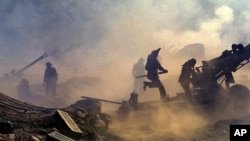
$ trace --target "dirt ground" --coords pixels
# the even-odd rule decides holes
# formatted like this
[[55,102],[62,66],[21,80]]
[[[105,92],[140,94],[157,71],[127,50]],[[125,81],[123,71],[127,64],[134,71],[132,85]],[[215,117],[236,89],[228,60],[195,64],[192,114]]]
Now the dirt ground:
[[124,119],[114,119],[114,123],[111,124],[109,131],[109,133],[119,136],[121,141],[132,141],[136,140],[141,141],[229,141],[229,137],[230,125],[235,124],[250,124],[250,114],[239,115],[231,117],[216,117],[212,115],[208,116],[199,112],[195,109],[189,107],[189,108],[184,110],[178,109],[173,109],[153,111],[154,113],[153,115],[151,111],[141,111],[130,115]]

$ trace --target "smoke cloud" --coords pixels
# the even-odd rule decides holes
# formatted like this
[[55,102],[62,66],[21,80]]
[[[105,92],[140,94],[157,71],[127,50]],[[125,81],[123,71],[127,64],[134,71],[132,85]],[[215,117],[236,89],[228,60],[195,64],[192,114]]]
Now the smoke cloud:
[[[180,87],[177,81],[181,66],[184,62],[177,60],[170,60],[172,53],[182,49],[186,44],[200,43],[205,46],[206,58],[207,60],[220,55],[223,50],[229,49],[233,43],[241,43],[245,45],[250,43],[248,36],[250,33],[250,0],[191,0],[187,1],[179,0],[107,0],[103,1],[97,0],[0,0],[0,75],[4,75],[12,70],[18,70],[31,62],[46,52],[50,55],[24,71],[24,76],[30,81],[30,85],[36,85],[38,88],[32,88],[36,94],[44,95],[44,90],[42,86],[43,75],[45,67],[45,62],[50,61],[55,66],[59,74],[59,82],[58,93],[66,95],[63,99],[68,104],[80,99],[81,95],[89,96],[117,101],[128,100],[130,94],[133,90],[133,85],[132,68],[141,56],[145,59],[150,52],[155,49],[161,47],[160,58],[163,67],[169,70],[168,75],[161,75],[161,79],[166,88],[168,94],[173,95],[183,91]],[[128,132],[134,132],[138,131],[138,140],[150,140],[154,135],[158,137],[171,134],[184,138],[192,131],[196,131],[207,123],[203,118],[199,116],[191,109],[184,111],[177,112],[171,109],[161,109],[156,112],[153,111],[140,114],[145,116],[131,115],[131,121],[124,122],[127,125],[135,124],[134,129],[123,127],[119,127],[121,123],[115,124],[111,127],[111,132],[118,132],[124,139],[133,140],[134,138],[125,134]],[[155,100],[160,98],[158,90],[147,90],[144,95],[140,95],[140,101]],[[4,87],[0,91],[5,92],[8,87]],[[248,83],[247,79],[244,75],[244,81]],[[15,96],[15,94],[7,93],[10,95]],[[13,88],[9,88],[14,93]],[[159,138],[159,140],[164,140],[164,138]],[[150,138],[146,135],[152,135]],[[147,117],[151,119],[144,119]]]
[[[13,69],[18,70],[40,56],[43,52],[48,52],[49,56],[31,67],[24,72],[25,76],[29,78],[32,83],[41,83],[43,75],[44,66],[45,62],[50,61],[58,69],[60,84],[73,77],[81,77],[88,76],[99,77],[103,83],[92,87],[87,88],[89,93],[96,93],[100,97],[106,98],[113,97],[116,99],[127,98],[123,95],[132,91],[133,78],[131,72],[133,64],[141,57],[146,58],[149,53],[156,48],[161,47],[167,50],[171,46],[175,49],[180,49],[188,44],[195,43],[200,43],[204,44],[206,51],[206,59],[210,59],[221,54],[221,51],[230,48],[232,43],[242,43],[246,46],[249,42],[248,38],[250,18],[249,11],[249,1],[223,0],[219,1],[211,0],[192,0],[188,1],[156,0],[119,1],[109,0],[102,1],[92,0],[51,0],[47,1],[41,0],[13,0],[3,1],[0,1],[0,63],[1,67],[0,72],[3,75]],[[166,60],[167,55],[172,55],[160,53],[162,65],[168,69],[171,76],[171,72],[179,72],[180,68],[172,68],[171,60]],[[176,62],[178,67],[184,62]],[[163,77],[163,79],[168,79],[168,77]]]

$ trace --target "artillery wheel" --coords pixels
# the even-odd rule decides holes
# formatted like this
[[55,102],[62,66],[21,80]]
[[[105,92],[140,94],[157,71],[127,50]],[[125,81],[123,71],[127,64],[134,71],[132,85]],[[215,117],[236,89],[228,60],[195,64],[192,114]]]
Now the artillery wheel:
[[250,99],[250,91],[246,86],[238,84],[231,86],[229,92],[230,97],[229,102],[229,110],[231,114],[242,115],[242,114],[246,114],[248,113],[250,108],[249,109],[250,103],[249,105]]

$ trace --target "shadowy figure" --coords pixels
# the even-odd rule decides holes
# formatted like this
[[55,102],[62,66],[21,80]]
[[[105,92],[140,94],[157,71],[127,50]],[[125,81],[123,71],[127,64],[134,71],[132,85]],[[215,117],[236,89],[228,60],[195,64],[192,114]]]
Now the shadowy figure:
[[145,77],[137,78],[135,77],[140,75],[144,75],[146,74],[144,62],[146,61],[141,57],[136,64],[135,63],[132,70],[132,74],[134,77],[134,90],[135,92],[140,94],[141,93],[143,92],[143,81],[145,81]]
[[45,87],[45,92],[46,96],[51,96],[49,95],[55,96],[56,94],[56,88],[58,77],[58,75],[56,70],[53,66],[52,68],[52,64],[49,62],[47,62],[46,65],[46,67],[44,75],[43,84]]
[[122,101],[122,104],[119,106],[118,111],[116,111],[118,115],[121,119],[127,117],[130,110],[130,107],[127,101]]
[[195,71],[194,72],[194,67],[196,63],[196,59],[193,58],[185,62],[182,66],[181,74],[180,75],[178,81],[181,85],[183,89],[184,90],[187,97],[190,98],[191,98],[191,90],[189,86],[191,81],[192,75],[194,75]]
[[240,53],[244,50],[244,46],[241,44],[232,44],[231,48],[232,46],[232,52],[235,53]]
[[[233,65],[229,65],[233,63],[232,62],[226,61],[224,61],[221,65],[223,69],[225,76],[225,82],[226,88],[228,91],[230,87],[230,83],[235,83],[235,81],[232,73],[232,69],[231,69]],[[225,50],[220,57],[221,61],[223,59],[229,58],[228,57],[232,56],[233,52],[228,50]],[[234,49],[235,52],[233,53],[238,53],[237,49],[235,48],[234,47],[235,51]],[[233,46],[232,47],[233,49]]]
[[17,88],[17,94],[20,99],[24,101],[28,101],[30,98],[32,94],[31,95],[31,91],[30,89],[28,80],[24,79],[22,79],[18,85]]
[[[224,63],[223,64],[223,70],[225,74],[225,82],[226,88],[228,91],[230,87],[230,83],[235,83],[234,77],[233,76],[232,71],[234,71],[236,70],[231,68],[237,68],[236,65],[237,67],[237,63],[236,63],[232,65],[231,66],[232,62],[226,62]],[[222,57],[226,58],[233,55],[234,54],[241,54],[244,50],[244,46],[241,44],[232,44],[232,52],[230,51],[225,50],[221,56],[224,56]]]
[[147,62],[145,68],[147,71],[147,78],[152,82],[144,81],[144,89],[145,91],[147,87],[152,88],[159,88],[160,96],[162,100],[166,100],[164,99],[168,98],[164,87],[162,83],[159,79],[158,70],[159,70],[164,73],[166,73],[169,71],[165,69],[161,66],[161,65],[157,59],[159,52],[161,48],[156,49],[158,50],[154,50],[148,55],[147,60]]
[[132,108],[137,109],[138,103],[138,94],[137,93],[133,91],[130,95],[130,97],[128,101],[129,104]]

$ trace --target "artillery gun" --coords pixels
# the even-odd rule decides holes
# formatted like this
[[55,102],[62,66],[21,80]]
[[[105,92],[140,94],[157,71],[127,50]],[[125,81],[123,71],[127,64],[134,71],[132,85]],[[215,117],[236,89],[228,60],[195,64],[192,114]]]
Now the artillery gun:
[[[12,70],[10,74],[5,74],[5,76],[1,77],[0,80],[0,86],[1,90],[5,90],[11,86],[13,83],[16,86],[20,81],[23,75],[23,72],[32,66],[36,63],[45,58],[49,56],[48,55],[46,52],[44,53],[39,57],[27,65],[20,69],[16,71]],[[11,89],[13,89],[12,87]]]
[[23,72],[30,67],[39,61],[49,56],[48,55],[46,52],[44,53],[39,57],[35,60],[33,61],[29,64],[17,71],[13,71],[11,74],[6,76],[7,77],[14,77],[22,75]]
[[211,90],[215,90],[216,87],[224,82],[227,89],[230,89],[229,83],[234,83],[234,78],[231,72],[235,72],[244,66],[248,63],[249,63],[250,55],[250,45],[249,45],[245,47],[243,45],[239,44],[240,45],[234,45],[232,46],[232,50],[225,50],[222,54],[221,56],[215,58],[210,60],[211,61],[202,61],[203,66],[197,67],[196,66],[196,71],[197,71],[193,77],[192,82],[193,85],[196,90],[199,88],[207,93],[211,93]]
[[[237,71],[247,64],[249,63],[250,55],[250,44],[244,47],[242,44],[233,44],[231,50],[226,50],[222,52],[221,56],[215,58],[208,61],[202,61],[202,66],[196,68],[196,72],[192,78],[191,82],[193,86],[192,91],[194,99],[205,99],[209,101],[209,103],[224,104],[224,106],[231,105],[229,110],[234,110],[236,111],[241,109],[247,109],[249,101],[250,95],[250,91],[246,86],[239,84],[235,84],[234,77],[232,73]],[[226,83],[224,87],[222,86],[223,82]],[[230,86],[231,83],[235,85]]]

